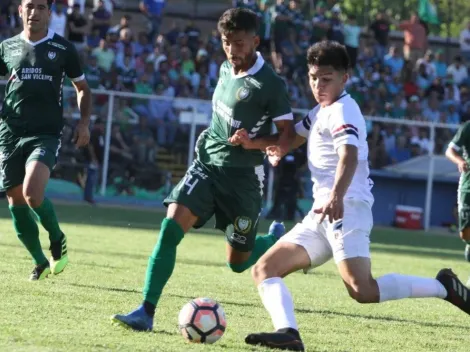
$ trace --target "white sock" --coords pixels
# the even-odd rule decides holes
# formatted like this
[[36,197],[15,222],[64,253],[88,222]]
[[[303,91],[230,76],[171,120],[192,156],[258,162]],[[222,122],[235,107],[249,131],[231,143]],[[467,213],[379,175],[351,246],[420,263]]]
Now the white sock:
[[392,273],[380,277],[376,279],[380,294],[380,302],[383,302],[391,300],[397,300],[407,298],[425,298],[429,297],[444,298],[447,296],[447,291],[443,285],[436,279],[397,274]]
[[294,313],[294,305],[291,294],[281,278],[279,277],[275,277],[273,278],[269,278],[265,280],[258,285],[258,290],[264,305],[271,317],[275,330],[286,328],[292,328],[298,330],[298,328]]

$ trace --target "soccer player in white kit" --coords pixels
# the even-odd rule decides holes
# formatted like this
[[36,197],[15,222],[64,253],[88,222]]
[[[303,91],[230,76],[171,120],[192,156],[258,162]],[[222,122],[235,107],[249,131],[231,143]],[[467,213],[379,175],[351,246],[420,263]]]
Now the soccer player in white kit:
[[[371,276],[371,264],[369,246],[369,236],[373,226],[372,207],[374,200],[371,190],[373,183],[369,178],[367,132],[364,118],[357,104],[343,89],[348,79],[349,60],[345,48],[336,42],[324,41],[311,46],[307,55],[310,85],[318,105],[296,126],[297,135],[292,145],[293,149],[308,141],[308,162],[314,185],[315,203],[307,216],[263,255],[252,269],[252,276],[258,287],[262,301],[272,320],[276,332],[251,334],[246,337],[245,343],[286,350],[304,351],[295,317],[292,296],[281,278],[301,269],[318,267],[334,257],[340,275],[351,297],[360,303],[375,303],[406,298],[434,297],[444,299],[466,312],[470,313],[470,294],[468,290],[450,269],[442,269],[435,278],[426,278],[396,274],[388,274],[375,279]],[[278,147],[274,146],[266,149],[270,162],[275,164],[282,156]]]

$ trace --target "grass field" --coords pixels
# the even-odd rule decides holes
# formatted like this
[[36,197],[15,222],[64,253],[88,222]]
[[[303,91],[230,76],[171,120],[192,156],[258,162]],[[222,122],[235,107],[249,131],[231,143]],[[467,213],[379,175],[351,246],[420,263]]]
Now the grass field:
[[[1,283],[0,324],[0,351],[163,351],[265,351],[261,348],[252,348],[244,344],[244,337],[251,332],[272,330],[271,322],[264,309],[248,272],[234,275],[225,267],[224,252],[224,237],[210,228],[189,234],[179,248],[177,266],[159,305],[154,333],[137,333],[111,326],[110,316],[115,313],[124,313],[136,307],[141,301],[141,290],[148,256],[156,239],[157,229],[163,214],[147,211],[64,205],[57,206],[59,216],[69,240],[70,265],[62,275],[37,283],[26,281],[32,268],[30,259],[13,232],[5,204],[0,203],[0,261]],[[408,352],[453,351],[468,351],[470,317],[443,301],[436,299],[407,300],[376,305],[359,305],[349,298],[336,272],[334,264],[330,262],[308,275],[297,273],[285,279],[295,299],[297,319],[308,351],[404,351]],[[400,272],[433,277],[441,267],[451,267],[466,281],[470,267],[463,259],[463,245],[457,237],[425,235],[421,233],[390,230],[376,230],[372,237],[373,273],[379,275],[390,272]],[[218,300],[226,310],[228,324],[226,334],[217,344],[210,346],[186,344],[176,329],[178,311],[188,300],[199,296],[207,296]],[[41,232],[44,247],[48,246],[46,234]],[[269,224],[265,221],[260,228],[265,232]]]

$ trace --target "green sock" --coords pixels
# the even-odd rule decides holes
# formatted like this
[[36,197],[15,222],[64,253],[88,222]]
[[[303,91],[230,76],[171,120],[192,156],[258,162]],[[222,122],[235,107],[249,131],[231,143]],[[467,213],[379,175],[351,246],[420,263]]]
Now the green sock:
[[250,256],[246,262],[238,264],[227,263],[231,270],[235,272],[240,273],[244,271],[256,263],[259,258],[271,247],[276,243],[277,239],[273,234],[269,234],[262,236],[256,236],[254,248]]
[[172,274],[176,260],[176,250],[178,245],[184,237],[184,232],[180,225],[170,218],[165,218],[162,222],[158,240],[149,259],[148,264],[143,292],[144,297],[144,301],[149,302],[156,306],[162,293],[164,287]]
[[9,206],[13,221],[13,225],[19,239],[30,253],[36,265],[41,265],[47,262],[47,259],[42,250],[39,238],[39,229],[30,211],[30,208],[26,205],[22,205],[18,206]]
[[38,218],[45,230],[48,231],[49,235],[50,242],[55,242],[60,240],[62,236],[62,232],[59,225],[54,208],[52,202],[48,198],[44,198],[44,200],[40,206],[32,209]]

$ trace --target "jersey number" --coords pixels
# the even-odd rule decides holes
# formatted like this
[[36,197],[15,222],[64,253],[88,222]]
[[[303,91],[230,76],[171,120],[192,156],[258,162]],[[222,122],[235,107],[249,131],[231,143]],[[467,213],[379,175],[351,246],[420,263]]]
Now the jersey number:
[[183,188],[183,186],[187,186],[188,188],[187,192],[186,192],[189,196],[199,181],[199,179],[195,178],[194,179],[192,175],[187,175],[184,179],[184,183],[183,183],[181,188]]

